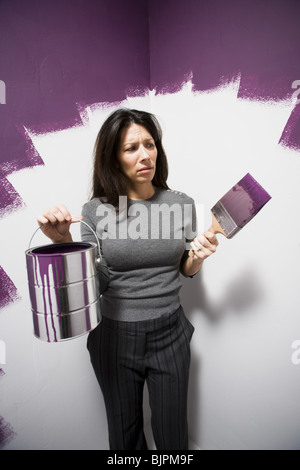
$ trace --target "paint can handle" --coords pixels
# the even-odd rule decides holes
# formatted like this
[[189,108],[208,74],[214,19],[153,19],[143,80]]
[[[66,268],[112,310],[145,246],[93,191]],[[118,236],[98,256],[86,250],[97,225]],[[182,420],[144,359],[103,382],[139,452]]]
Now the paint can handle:
[[[101,255],[100,244],[99,240],[95,232],[90,226],[90,225],[83,220],[73,218],[73,220],[77,220],[87,226],[93,234],[96,240],[98,248],[98,256],[99,256],[96,261],[97,265],[99,265],[101,261],[102,257]],[[42,228],[42,225],[35,230],[29,242],[29,243],[28,249],[30,249],[32,241],[37,232]]]

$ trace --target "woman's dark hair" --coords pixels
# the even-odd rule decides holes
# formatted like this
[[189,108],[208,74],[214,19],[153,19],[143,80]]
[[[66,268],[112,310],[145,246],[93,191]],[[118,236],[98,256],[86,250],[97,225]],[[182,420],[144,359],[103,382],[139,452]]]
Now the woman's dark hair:
[[111,204],[115,207],[118,207],[119,196],[127,195],[127,185],[126,178],[119,168],[117,157],[121,142],[122,131],[128,128],[133,124],[137,124],[143,126],[147,130],[154,140],[157,150],[156,170],[152,182],[153,186],[169,189],[167,184],[168,170],[168,165],[166,155],[162,145],[162,131],[159,123],[154,115],[147,112],[123,108],[117,110],[111,114],[103,124],[99,132],[95,143],[92,198],[96,198],[105,199],[107,203]]

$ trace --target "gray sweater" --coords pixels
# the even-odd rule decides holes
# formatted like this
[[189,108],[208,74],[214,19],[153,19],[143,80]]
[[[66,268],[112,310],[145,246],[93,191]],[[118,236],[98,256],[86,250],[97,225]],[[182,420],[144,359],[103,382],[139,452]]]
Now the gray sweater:
[[[100,241],[102,260],[99,272],[101,297],[101,312],[102,316],[121,321],[135,321],[153,319],[165,314],[174,312],[180,305],[179,292],[181,287],[180,276],[181,266],[188,255],[189,243],[196,235],[196,218],[194,200],[184,194],[176,191],[156,188],[155,194],[149,199],[140,201],[132,200],[123,196],[119,214],[111,205],[103,203],[98,199],[92,199],[83,206],[82,213],[85,222],[89,224],[97,234]],[[82,241],[95,241],[93,234],[85,225],[81,224]]]

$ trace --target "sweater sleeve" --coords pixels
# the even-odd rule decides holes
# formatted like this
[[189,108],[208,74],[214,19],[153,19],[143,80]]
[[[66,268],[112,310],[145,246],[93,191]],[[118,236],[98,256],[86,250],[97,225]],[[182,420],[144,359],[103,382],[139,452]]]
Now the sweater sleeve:
[[[105,260],[103,256],[102,249],[102,241],[98,238],[100,243],[101,257],[101,263],[98,269],[99,280],[100,286],[100,294],[102,295],[106,290],[108,286],[110,277],[109,273],[109,269]],[[94,211],[96,215],[96,209],[91,202],[85,204],[82,209],[82,213],[83,219],[97,234],[96,229],[95,217],[92,216]],[[95,238],[92,232],[85,224],[81,224],[81,237],[82,241],[91,242],[95,242]]]

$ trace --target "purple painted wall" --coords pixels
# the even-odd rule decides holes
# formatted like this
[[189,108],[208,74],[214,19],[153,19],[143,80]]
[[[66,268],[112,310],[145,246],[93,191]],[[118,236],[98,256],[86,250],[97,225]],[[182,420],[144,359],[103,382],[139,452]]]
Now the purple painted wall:
[[[177,91],[186,77],[192,72],[195,90],[207,90],[241,75],[239,97],[264,100],[285,98],[293,95],[292,83],[300,78],[299,52],[300,48],[300,2],[295,0],[0,0],[0,79],[6,86],[5,104],[0,104],[0,220],[26,204],[7,178],[12,172],[44,164],[41,157],[33,147],[24,130],[24,126],[39,132],[65,128],[77,123],[81,123],[77,107],[99,102],[119,102],[129,93],[141,94],[148,88],[161,92]],[[297,104],[287,123],[280,140],[282,144],[300,150],[300,104]],[[17,287],[0,265],[0,310],[19,298]],[[10,425],[0,415],[0,448],[15,434]],[[4,378],[4,371],[0,370],[0,378]]]
[[[195,90],[209,90],[241,74],[239,97],[264,100],[277,100],[293,95],[292,82],[300,78],[300,2],[296,0],[253,0],[249,1],[233,0],[163,0],[150,0],[149,5],[150,32],[151,87],[156,88],[158,92],[166,90],[170,91],[179,89],[185,76],[192,72]],[[281,142],[290,147],[300,150],[300,105],[298,104],[284,131]]]
[[[23,126],[39,131],[60,129],[80,122],[76,104],[83,105],[104,101],[121,101],[131,89],[142,91],[150,86],[148,8],[146,0],[47,0],[0,0],[0,78],[6,85],[6,104],[0,104],[0,219],[25,204],[6,177],[10,174],[21,169],[43,164],[42,160],[31,144],[25,133]],[[13,284],[0,267],[0,308],[16,297]]]
[[[132,88],[141,93],[148,88],[156,88],[157,92],[177,90],[186,75],[192,72],[195,90],[210,89],[241,74],[239,96],[265,100],[286,98],[293,93],[292,82],[300,78],[299,50],[300,46],[300,3],[296,0],[252,0],[248,2],[237,0],[185,0],[150,0],[100,0],[1,0],[0,7],[0,78],[6,84],[6,104],[0,104],[0,219],[25,204],[6,177],[13,172],[44,163],[31,144],[24,131],[23,125],[40,131],[66,127],[80,121],[77,106],[96,102],[122,100]],[[282,144],[300,150],[300,104],[298,104],[287,123],[280,140]],[[1,268],[0,281],[1,289],[0,308],[17,297],[16,288]]]
[[129,88],[138,88],[142,90],[149,86],[149,48],[147,6],[146,0],[60,0],[1,0],[0,5],[0,78],[6,84],[6,104],[0,106],[0,175],[1,181],[0,204],[0,217],[23,203],[5,178],[9,174],[14,171],[43,163],[41,159],[29,146],[22,130],[24,125],[39,130],[51,130],[74,124],[79,121],[76,104],[87,104],[102,101],[118,101],[124,98]]
[[[32,146],[22,126],[27,126],[38,131],[63,128],[80,121],[77,106],[103,101],[120,101],[133,89],[141,93],[148,88],[156,88],[157,92],[177,90],[187,74],[193,72],[193,82],[196,90],[210,89],[241,74],[239,96],[265,100],[285,98],[293,93],[291,86],[293,81],[300,78],[299,50],[300,46],[300,3],[296,0],[253,0],[249,1],[231,0],[163,0],[100,0],[1,0],[0,7],[0,78],[6,85],[6,104],[0,104],[0,219],[25,204],[6,177],[14,171],[44,163]],[[280,140],[285,145],[300,150],[300,113],[298,104],[289,120]],[[0,281],[3,294],[0,305],[6,304],[8,294],[5,290],[6,279],[0,270]]]
[[284,98],[292,93],[291,85],[294,80],[300,77],[300,64],[297,59],[299,55],[300,35],[299,21],[300,15],[300,3],[296,0],[253,0],[249,1],[233,0],[188,0],[184,1],[178,0],[153,0],[149,3],[151,35],[150,40],[151,62],[151,86],[161,89],[168,83],[172,84],[181,83],[184,75],[193,72],[193,81],[196,90],[206,90],[219,85],[223,79],[229,80],[241,73],[240,96],[263,99]]
[[[15,435],[15,433],[13,429],[10,424],[6,422],[4,418],[0,415],[0,449],[4,447]],[[5,375],[4,370],[0,369],[0,381]]]

